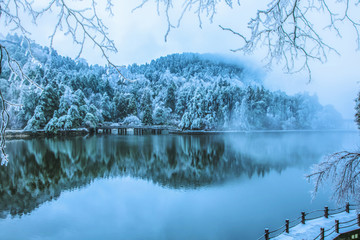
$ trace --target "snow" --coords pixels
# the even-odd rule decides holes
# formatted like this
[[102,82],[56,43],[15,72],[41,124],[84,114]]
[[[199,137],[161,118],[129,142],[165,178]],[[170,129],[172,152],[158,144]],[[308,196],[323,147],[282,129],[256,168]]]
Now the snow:
[[[345,212],[329,216],[329,218],[322,217],[317,219],[306,221],[305,225],[300,223],[300,224],[290,229],[289,234],[285,233],[275,238],[270,239],[277,240],[299,240],[297,239],[310,240],[315,239],[320,233],[320,228],[325,228],[325,239],[333,239],[340,234],[335,233],[329,234],[334,231],[335,220],[339,220],[340,225],[340,229],[339,233],[343,233],[354,230],[359,228],[357,221],[357,210],[352,210],[348,213]],[[344,224],[340,224],[352,220],[354,221]],[[346,226],[354,225],[350,227],[346,227]],[[331,229],[328,231],[326,230]]]
[[21,104],[24,108],[9,107],[8,112],[12,117],[9,122],[9,128],[13,129],[26,127],[27,130],[36,130],[45,127],[46,131],[54,133],[63,128],[70,129],[82,126],[93,127],[104,122],[121,122],[131,115],[137,123],[153,125],[162,124],[166,125],[175,124],[183,130],[263,130],[335,129],[342,126],[340,114],[331,107],[321,105],[316,97],[305,93],[289,96],[279,91],[273,92],[262,87],[260,79],[248,73],[244,67],[225,62],[220,58],[189,53],[169,55],[152,61],[148,64],[140,65],[133,64],[121,70],[131,82],[123,81],[115,69],[98,66],[89,66],[81,59],[75,61],[69,58],[62,57],[53,50],[31,43],[32,54],[27,54],[29,50],[22,37],[7,35],[7,47],[10,53],[18,57],[23,71],[45,90],[40,93],[35,87],[29,88],[28,81],[23,82],[16,78],[5,63],[0,85],[5,85],[3,95],[7,100]]

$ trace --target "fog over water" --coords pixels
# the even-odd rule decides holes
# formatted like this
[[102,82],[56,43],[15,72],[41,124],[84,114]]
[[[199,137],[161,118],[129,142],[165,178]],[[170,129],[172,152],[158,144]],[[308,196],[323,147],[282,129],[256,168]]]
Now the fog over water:
[[330,201],[329,192],[322,190],[313,201],[310,194],[312,187],[303,176],[310,171],[311,165],[318,162],[327,154],[344,149],[350,150],[356,147],[360,136],[355,132],[259,132],[259,133],[195,136],[164,135],[158,136],[109,136],[16,140],[7,143],[10,160],[7,168],[0,168],[0,239],[66,239],[70,237],[80,239],[117,239],[122,236],[127,239],[200,239],[255,239],[262,234],[265,227],[273,229],[282,225],[284,220],[297,218],[301,211],[321,209],[326,205],[334,208],[334,203]]

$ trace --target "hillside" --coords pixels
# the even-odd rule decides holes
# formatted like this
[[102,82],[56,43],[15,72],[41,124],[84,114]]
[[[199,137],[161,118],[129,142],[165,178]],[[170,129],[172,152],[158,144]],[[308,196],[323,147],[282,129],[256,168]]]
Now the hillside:
[[94,126],[101,122],[114,122],[138,124],[174,125],[182,129],[230,129],[247,130],[270,129],[328,129],[339,128],[342,120],[340,114],[331,106],[320,106],[317,97],[306,93],[289,96],[280,91],[272,92],[263,87],[260,80],[252,75],[242,64],[231,63],[215,56],[190,53],[169,55],[152,61],[148,64],[140,65],[134,64],[120,69],[127,79],[121,79],[113,68],[94,65],[89,66],[84,60],[74,60],[58,55],[56,51],[33,43],[29,53],[28,42],[13,34],[2,41],[30,78],[44,90],[41,90],[26,80],[21,79],[9,70],[4,58],[2,63],[4,67],[0,80],[0,87],[3,94],[9,101],[22,105],[22,107],[9,106],[8,110],[11,116],[9,127],[15,129],[39,129],[44,128],[49,132],[55,132],[59,129],[65,129]]

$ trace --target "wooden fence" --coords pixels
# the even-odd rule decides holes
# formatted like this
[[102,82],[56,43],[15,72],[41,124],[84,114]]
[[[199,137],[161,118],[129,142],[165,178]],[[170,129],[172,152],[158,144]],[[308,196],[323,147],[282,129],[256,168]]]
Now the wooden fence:
[[[284,233],[289,233],[290,229],[300,224],[305,224],[307,221],[317,219],[323,217],[328,218],[329,216],[345,212],[350,213],[351,207],[356,206],[346,203],[345,207],[334,209],[330,209],[326,207],[322,210],[315,210],[308,213],[304,212],[301,212],[301,216],[293,220],[285,220],[285,224],[277,229],[271,231],[267,228],[265,229],[265,233],[256,240],[259,240],[263,239],[268,240],[277,237]],[[360,228],[360,213],[357,217],[349,221],[343,222],[338,221],[340,220],[335,220],[335,224],[331,228],[327,229],[321,228],[319,235],[314,238],[314,240],[319,240],[317,239],[323,240],[327,237],[335,232],[339,234],[339,230],[353,226],[357,224]],[[349,223],[351,225],[345,225]],[[315,214],[319,214],[315,216]]]

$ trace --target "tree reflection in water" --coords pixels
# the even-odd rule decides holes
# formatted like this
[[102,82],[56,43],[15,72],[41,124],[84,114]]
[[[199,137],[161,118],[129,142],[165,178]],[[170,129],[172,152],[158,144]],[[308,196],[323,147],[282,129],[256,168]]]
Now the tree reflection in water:
[[127,176],[147,180],[165,187],[177,189],[193,189],[216,184],[220,184],[226,181],[244,176],[250,179],[253,175],[262,176],[271,171],[280,172],[290,166],[308,167],[313,163],[321,159],[323,155],[334,151],[339,143],[338,134],[324,133],[253,133],[251,134],[241,134],[189,136],[170,135],[154,136],[102,136],[63,138],[52,138],[8,141],[7,149],[11,160],[7,167],[0,167],[0,218],[6,218],[8,214],[15,216],[29,213],[43,203],[58,198],[63,191],[76,189],[87,185],[96,179]]

